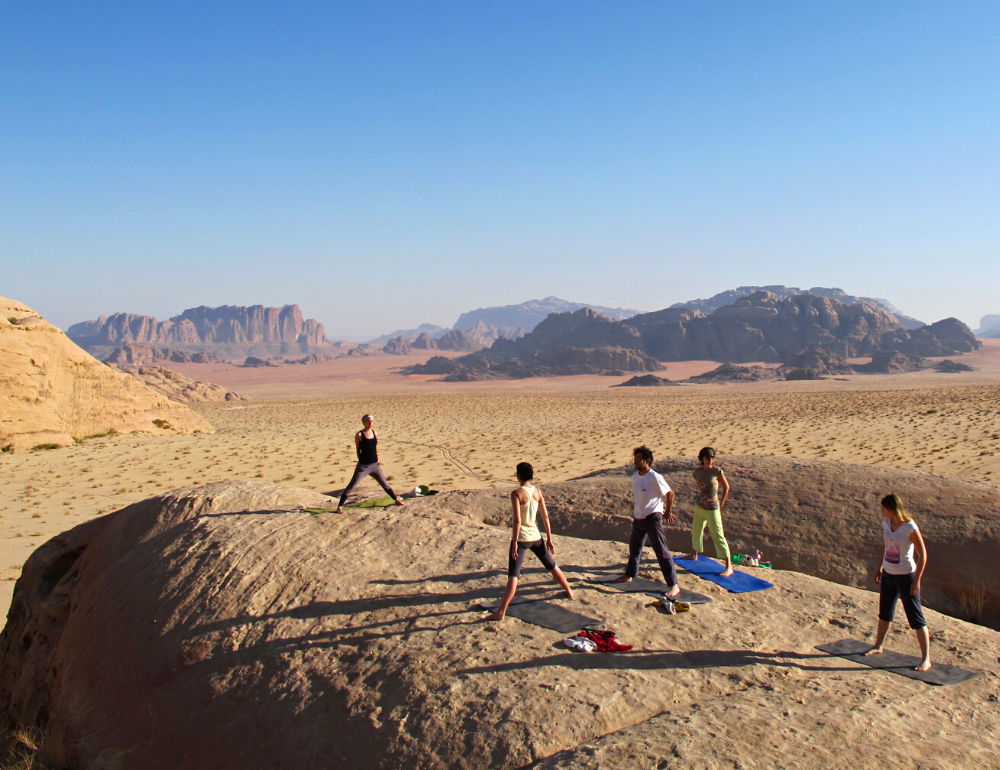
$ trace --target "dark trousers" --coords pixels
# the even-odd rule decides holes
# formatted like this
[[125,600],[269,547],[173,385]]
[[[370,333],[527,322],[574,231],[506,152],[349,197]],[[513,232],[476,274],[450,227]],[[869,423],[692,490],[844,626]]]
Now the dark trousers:
[[922,605],[919,593],[915,596],[910,595],[914,574],[894,575],[883,570],[881,574],[879,616],[881,620],[892,623],[898,598],[902,602],[905,614],[911,629],[918,629],[926,626],[927,624],[922,612]]
[[369,475],[376,480],[390,497],[396,499],[396,495],[389,485],[387,480],[378,462],[370,464],[358,464],[348,485],[343,492],[340,499],[339,505],[342,506],[349,495],[362,480]]
[[667,543],[662,523],[662,514],[656,513],[641,519],[633,519],[631,535],[629,545],[629,559],[625,574],[629,577],[634,578],[638,576],[640,562],[647,537],[651,538],[651,544],[668,588],[678,583],[675,565]]
[[518,542],[518,556],[516,560],[512,558],[508,550],[508,578],[516,578],[520,575],[526,555],[529,550],[535,554],[545,568],[551,571],[556,568],[556,563],[552,555],[548,550],[544,540],[540,540],[528,542]]

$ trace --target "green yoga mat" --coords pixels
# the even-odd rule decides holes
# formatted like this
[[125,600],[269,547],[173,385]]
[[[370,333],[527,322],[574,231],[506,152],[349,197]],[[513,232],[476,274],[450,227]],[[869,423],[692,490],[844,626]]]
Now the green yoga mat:
[[[395,499],[388,497],[367,499],[353,504],[343,506],[344,508],[357,509],[371,509],[384,507],[388,507],[395,504]],[[421,494],[420,497],[431,496],[439,492],[425,485],[420,485]],[[412,499],[419,499],[418,496]]]

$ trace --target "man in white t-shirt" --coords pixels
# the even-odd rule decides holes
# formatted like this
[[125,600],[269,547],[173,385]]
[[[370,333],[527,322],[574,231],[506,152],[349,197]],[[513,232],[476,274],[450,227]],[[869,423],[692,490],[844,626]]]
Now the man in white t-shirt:
[[614,582],[631,582],[638,574],[643,549],[649,536],[668,589],[665,596],[672,597],[680,594],[676,570],[663,528],[664,514],[668,523],[674,522],[675,517],[671,510],[674,502],[674,493],[662,475],[652,470],[653,454],[648,447],[642,446],[634,449],[633,460],[636,471],[633,475],[634,511],[629,548],[629,560],[624,574]]

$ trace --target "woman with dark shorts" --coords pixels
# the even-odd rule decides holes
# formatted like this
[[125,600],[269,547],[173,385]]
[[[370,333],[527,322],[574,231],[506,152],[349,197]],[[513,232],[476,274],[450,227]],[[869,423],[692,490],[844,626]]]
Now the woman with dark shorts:
[[[875,655],[883,653],[883,645],[893,619],[897,600],[901,599],[909,625],[916,633],[921,653],[921,662],[914,670],[925,671],[931,668],[928,627],[923,614],[920,593],[922,576],[927,565],[927,551],[920,530],[905,509],[901,500],[896,494],[890,494],[881,499],[882,523],[884,539],[884,557],[875,581],[880,587],[879,619],[875,644],[865,655]],[[913,559],[915,550],[919,560]]]
[[337,513],[343,513],[342,508],[348,496],[365,477],[372,476],[399,507],[405,505],[391,488],[380,466],[377,453],[377,436],[373,428],[374,422],[373,415],[367,414],[362,417],[363,430],[356,432],[355,439],[358,462],[353,475],[348,485],[344,490],[338,504]]
[[[508,563],[508,581],[499,608],[485,620],[503,620],[508,607],[516,592],[519,577],[526,554],[530,550],[551,573],[553,577],[565,591],[568,598],[573,600],[574,594],[566,579],[553,558],[554,548],[549,517],[541,490],[529,483],[533,478],[533,468],[529,463],[523,462],[516,465],[516,477],[521,485],[511,493],[513,513],[512,520],[513,531]],[[546,541],[544,544],[535,519],[540,513],[546,532]]]

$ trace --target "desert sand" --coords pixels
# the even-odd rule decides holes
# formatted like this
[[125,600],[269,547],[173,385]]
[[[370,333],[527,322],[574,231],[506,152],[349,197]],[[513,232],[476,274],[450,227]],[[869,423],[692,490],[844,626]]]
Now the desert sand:
[[[1000,340],[985,340],[983,351],[961,357],[977,371],[942,375],[930,370],[894,375],[862,375],[816,382],[780,382],[652,388],[609,388],[627,378],[592,376],[475,383],[440,383],[428,377],[403,377],[394,371],[431,355],[350,357],[321,364],[252,369],[222,364],[173,364],[184,375],[252,396],[253,401],[200,403],[190,406],[217,430],[214,434],[120,435],[89,439],[68,448],[0,454],[0,601],[5,608],[22,564],[39,544],[73,525],[174,488],[229,479],[264,479],[332,494],[344,488],[354,467],[353,436],[365,411],[375,413],[381,462],[398,493],[426,483],[444,489],[509,487],[514,465],[523,459],[534,463],[539,483],[564,480],[629,463],[633,446],[646,442],[659,457],[694,457],[701,446],[712,445],[725,454],[821,459],[913,470],[996,485],[1000,480]],[[716,367],[715,361],[668,364],[661,375],[678,380]],[[373,481],[364,481],[360,494],[382,494]]]

